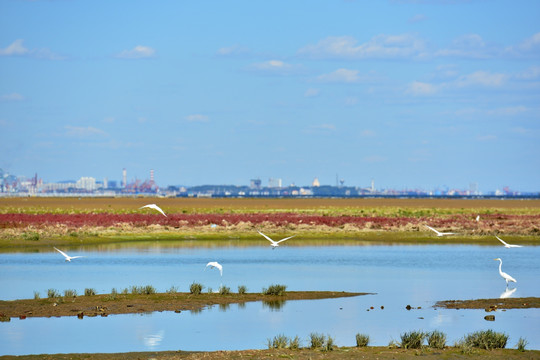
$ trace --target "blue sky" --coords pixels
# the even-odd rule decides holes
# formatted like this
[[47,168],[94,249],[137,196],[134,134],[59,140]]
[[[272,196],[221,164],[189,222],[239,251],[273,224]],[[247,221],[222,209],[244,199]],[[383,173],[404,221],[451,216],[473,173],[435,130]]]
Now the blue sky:
[[2,0],[0,6],[0,168],[18,175],[37,176],[49,182],[92,176],[98,179],[121,180],[122,167],[127,169],[128,179],[146,179],[153,168],[158,185],[248,184],[251,178],[282,178],[284,184],[309,185],[317,176],[322,184],[335,184],[336,174],[350,186],[369,186],[373,178],[377,188],[467,188],[475,182],[483,192],[508,186],[521,191],[540,191],[540,1],[438,0],[396,1],[150,1]]

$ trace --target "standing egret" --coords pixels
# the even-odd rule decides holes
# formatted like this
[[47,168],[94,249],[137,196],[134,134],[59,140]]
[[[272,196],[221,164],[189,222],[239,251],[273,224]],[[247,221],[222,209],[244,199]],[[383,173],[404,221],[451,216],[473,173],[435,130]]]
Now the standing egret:
[[424,226],[435,232],[437,235],[439,237],[447,235],[453,235],[456,233],[448,232],[440,232],[433,228],[429,226],[425,225]]
[[55,247],[53,247],[53,248],[65,257],[65,261],[67,262],[71,262],[72,259],[84,257],[85,256],[70,256],[68,255],[64,252],[60,250]]
[[168,217],[167,216],[162,209],[155,204],[150,204],[143,206],[138,209],[146,208],[150,208],[154,209],[158,211],[166,217]]
[[272,249],[274,249],[279,246],[279,243],[287,240],[295,236],[295,235],[282,239],[278,241],[275,241],[271,239],[271,238],[259,231],[258,232],[258,233],[267,239],[271,243]]
[[505,279],[507,286],[509,282],[517,282],[513,277],[508,274],[504,272],[502,272],[502,259],[498,258],[497,258],[493,260],[497,260],[500,262],[499,267],[499,274]]
[[504,241],[497,236],[494,236],[507,248],[518,248],[523,246],[520,245],[515,245],[509,244]]
[[222,265],[217,262],[210,262],[206,265],[205,269],[210,266],[210,268],[215,268],[219,269],[221,277],[222,275],[223,269]]
[[480,215],[477,215],[476,220],[478,223],[480,219]]

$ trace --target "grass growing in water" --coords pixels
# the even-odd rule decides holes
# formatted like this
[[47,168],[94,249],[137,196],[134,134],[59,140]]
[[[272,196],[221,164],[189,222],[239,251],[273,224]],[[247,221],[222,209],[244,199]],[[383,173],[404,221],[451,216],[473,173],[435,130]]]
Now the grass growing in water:
[[275,284],[271,285],[267,288],[263,288],[262,294],[265,295],[275,295],[280,296],[284,295],[287,287],[286,285],[282,285]]
[[360,333],[356,334],[356,346],[359,347],[366,347],[369,343],[369,335],[363,334],[358,334]]

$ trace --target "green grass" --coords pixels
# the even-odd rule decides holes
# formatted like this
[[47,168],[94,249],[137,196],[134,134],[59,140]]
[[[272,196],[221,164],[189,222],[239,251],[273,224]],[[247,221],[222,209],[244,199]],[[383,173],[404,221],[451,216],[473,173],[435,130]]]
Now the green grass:
[[435,330],[427,334],[427,336],[428,346],[432,348],[439,349],[444,349],[446,346],[446,335],[438,330]]
[[323,348],[326,338],[324,334],[314,333],[310,333],[309,337],[310,343],[310,348],[313,349]]
[[271,284],[268,288],[264,288],[263,287],[262,294],[266,295],[270,295],[281,296],[285,294],[287,286],[286,285],[282,285],[274,284],[272,286]]
[[142,294],[149,295],[154,294],[156,293],[156,289],[151,285],[146,285],[144,286],[131,286],[130,289],[130,293],[133,294]]
[[196,295],[202,294],[201,293],[203,289],[203,285],[198,283],[195,283],[195,282],[190,285],[190,293]]
[[66,289],[68,290],[64,290],[64,298],[66,298],[77,297],[77,293],[76,290],[72,289]]
[[49,299],[58,298],[60,297],[60,293],[57,291],[59,290],[53,289],[52,288],[47,290],[47,296]]
[[426,337],[426,333],[425,333],[421,331],[412,331],[410,332],[406,332],[400,335],[401,339],[400,347],[404,349],[418,349],[422,347],[424,340]]
[[246,286],[242,285],[239,285],[238,288],[238,294],[244,294],[248,291],[247,290]]
[[231,293],[230,290],[230,288],[225,286],[221,286],[219,289],[219,294],[222,295],[227,295]]
[[93,288],[85,288],[84,295],[87,296],[95,296],[96,294],[96,290]]
[[482,330],[484,331],[479,331],[469,334],[464,338],[464,342],[471,346],[471,347],[489,350],[494,349],[505,348],[508,340],[509,336],[503,333],[496,332],[492,330]]
[[527,345],[528,345],[528,341],[525,339],[520,337],[518,341],[516,346],[518,351],[523,352],[524,352]]
[[363,334],[356,334],[356,338],[355,336],[356,342],[356,346],[359,347],[364,347],[368,346],[369,342],[369,335]]

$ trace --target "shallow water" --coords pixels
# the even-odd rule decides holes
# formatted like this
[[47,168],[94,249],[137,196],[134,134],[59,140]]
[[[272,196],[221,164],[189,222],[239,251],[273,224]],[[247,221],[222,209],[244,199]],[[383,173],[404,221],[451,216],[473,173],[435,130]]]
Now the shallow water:
[[[323,290],[369,292],[377,294],[350,298],[309,301],[288,301],[279,310],[259,302],[210,308],[197,313],[185,312],[178,314],[169,312],[140,315],[116,315],[105,318],[78,318],[13,319],[8,323],[0,323],[0,353],[7,354],[78,352],[113,352],[155,350],[223,350],[265,348],[267,339],[282,333],[291,336],[297,335],[306,343],[310,332],[330,334],[339,346],[352,346],[356,332],[370,335],[372,345],[386,345],[405,331],[438,329],[446,333],[451,344],[467,333],[482,329],[502,331],[510,335],[509,347],[513,347],[520,337],[527,338],[531,350],[540,348],[540,309],[497,311],[495,322],[486,322],[484,310],[445,310],[432,308],[434,301],[452,299],[497,298],[505,292],[506,284],[498,273],[498,262],[492,259],[502,257],[504,270],[517,279],[512,297],[540,296],[540,247],[506,249],[500,246],[436,245],[354,246],[318,246],[296,247],[283,245],[274,250],[266,246],[241,247],[229,246],[206,248],[147,245],[138,247],[86,247],[65,249],[69,254],[86,256],[67,264],[57,252],[0,254],[0,299],[32,298],[35,290],[44,298],[49,287],[59,290],[74,289],[82,295],[85,288],[95,288],[98,293],[109,293],[113,287],[119,290],[134,285],[153,285],[160,293],[175,285],[182,292],[188,291],[191,282],[198,282],[215,290],[221,285],[228,286],[235,293],[238,285],[245,285],[249,292],[257,292],[271,284],[286,284],[289,290]],[[219,261],[223,266],[223,277],[214,269],[204,269],[208,261]],[[406,311],[408,304],[417,309]]]

